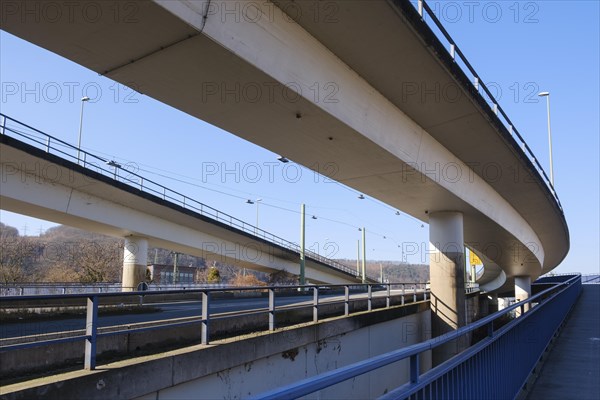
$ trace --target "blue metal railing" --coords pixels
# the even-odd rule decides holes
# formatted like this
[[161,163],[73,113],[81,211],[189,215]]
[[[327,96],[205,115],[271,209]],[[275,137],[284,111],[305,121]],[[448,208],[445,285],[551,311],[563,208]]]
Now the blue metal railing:
[[[8,116],[0,112],[0,134],[10,136],[15,135],[38,148],[84,167],[90,170],[171,203],[221,223],[299,254],[301,250],[299,245],[268,232],[212,207],[191,198],[131,171],[125,169],[118,163],[93,154],[43,132]],[[356,277],[356,269],[348,266],[309,250],[305,250],[306,257]],[[367,276],[373,282],[378,282],[377,277]]]
[[[575,303],[581,291],[581,276],[577,275],[566,281],[558,283],[534,296],[450,333],[410,346],[343,367],[255,396],[256,399],[291,399],[307,395],[402,360],[410,359],[410,378],[408,382],[384,395],[379,399],[423,399],[450,398],[454,399],[515,398],[521,389],[554,335]],[[423,353],[467,335],[481,328],[487,329],[487,337],[478,342],[444,363],[420,375],[419,370],[419,356]],[[495,324],[507,314],[520,310],[520,316],[495,331]]]
[[[558,273],[550,272],[540,277],[535,283],[545,283],[558,280],[556,279],[565,279],[565,277],[571,276],[575,273],[571,272],[563,273]],[[582,284],[596,284],[600,283],[600,274],[581,274]]]
[[600,284],[600,274],[589,274],[585,275],[582,275],[582,283],[585,284]]
[[[463,62],[471,76],[471,81],[478,94],[487,102],[493,112],[508,131],[515,142],[527,160],[531,161],[534,168],[540,176],[540,179],[545,183],[561,211],[563,211],[561,203],[555,190],[543,167],[529,146],[494,96],[461,50],[430,7],[425,0],[417,0],[415,8],[425,25],[426,16],[430,17],[434,25],[442,34],[444,38],[448,43],[448,53],[455,62],[458,59]],[[480,89],[487,98],[483,97]],[[430,32],[437,37],[433,31]]]
[[[86,300],[86,332],[75,332],[70,336],[53,339],[14,343],[0,346],[0,353],[5,352],[69,342],[85,341],[84,360],[84,368],[92,370],[96,365],[96,349],[99,338],[117,335],[124,335],[161,329],[186,326],[192,324],[202,324],[197,336],[203,344],[210,344],[210,320],[222,318],[231,318],[241,315],[261,315],[268,314],[268,331],[274,331],[277,327],[276,313],[297,309],[312,308],[312,323],[322,320],[318,311],[322,305],[344,304],[342,316],[351,316],[350,304],[358,300],[366,300],[366,310],[354,310],[354,312],[371,311],[377,307],[373,298],[386,298],[381,307],[388,308],[392,306],[392,298],[398,298],[394,304],[402,305],[428,300],[429,292],[426,288],[426,283],[388,283],[386,284],[356,284],[316,286],[311,285],[233,287],[222,289],[200,289],[149,291],[112,293],[98,293],[51,295],[9,296],[0,298],[2,308],[10,308],[12,303],[17,308],[51,307],[69,301]],[[99,330],[98,311],[100,300],[114,298],[132,299],[132,305],[146,296],[159,295],[177,295],[180,294],[197,294],[201,302],[201,317],[187,318],[161,324],[134,328],[123,324],[122,329],[112,330],[110,326]],[[268,306],[241,311],[234,313],[219,314],[210,312],[211,297],[216,293],[264,292],[268,292]],[[310,295],[311,300],[302,301],[295,305],[276,305],[277,292],[285,294],[299,291]],[[336,294],[336,290],[340,292],[340,296],[326,299],[324,295]],[[351,297],[351,291],[361,291],[358,295],[354,293]]]

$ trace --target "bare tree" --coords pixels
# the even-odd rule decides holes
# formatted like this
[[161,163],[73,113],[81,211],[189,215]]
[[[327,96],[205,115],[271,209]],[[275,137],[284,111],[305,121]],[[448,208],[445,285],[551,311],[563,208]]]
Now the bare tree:
[[292,274],[288,272],[284,269],[271,273],[269,276],[268,284],[272,286],[295,285],[299,285],[299,279],[297,275]]
[[238,273],[233,279],[230,283],[235,286],[266,286],[266,283],[258,279],[257,276],[251,273],[247,273],[246,275]]
[[82,241],[78,247],[75,255],[74,268],[79,272],[79,281],[83,283],[106,282],[114,282],[120,279],[123,259],[121,253],[122,246],[120,242],[112,241],[90,242]]
[[7,283],[22,282],[31,280],[32,265],[36,254],[36,246],[29,238],[16,235],[5,234],[4,229],[0,235],[0,282]]
[[56,245],[52,246],[54,254],[51,258],[48,254],[44,265],[43,280],[50,282],[78,282],[82,283],[115,282],[120,280],[122,264],[122,242],[110,239],[102,240],[88,240],[83,239],[60,244],[58,252]]
[[57,261],[49,267],[42,270],[38,272],[40,275],[40,279],[44,282],[78,282],[78,276],[73,270],[70,263],[62,261]]

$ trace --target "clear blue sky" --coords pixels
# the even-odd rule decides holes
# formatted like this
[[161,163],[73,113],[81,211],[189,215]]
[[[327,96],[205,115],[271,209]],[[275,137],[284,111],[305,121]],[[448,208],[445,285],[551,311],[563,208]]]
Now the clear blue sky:
[[[247,199],[263,198],[258,207],[259,226],[292,241],[298,241],[300,203],[307,203],[307,244],[326,256],[354,258],[359,237],[358,226],[367,226],[368,259],[402,260],[400,243],[414,242],[425,249],[428,241],[427,226],[405,215],[396,216],[393,210],[372,199],[360,200],[354,191],[324,180],[305,169],[299,172],[294,165],[278,165],[270,177],[268,164],[276,161],[276,155],[111,81],[71,62],[1,31],[0,36],[1,111],[71,143],[76,143],[81,97],[86,94],[93,99],[85,105],[82,148],[129,164],[157,181],[251,223],[256,221],[258,206],[245,204]],[[540,91],[551,91],[555,183],[565,211],[571,234],[571,252],[557,271],[599,272],[599,108],[599,59],[600,13],[598,1],[482,2],[445,2],[429,2],[485,82],[497,92],[500,102],[547,170],[548,151],[545,101],[535,95]],[[1,221],[29,234],[36,234],[54,224],[0,211]],[[426,262],[422,255],[408,258],[410,262]]]

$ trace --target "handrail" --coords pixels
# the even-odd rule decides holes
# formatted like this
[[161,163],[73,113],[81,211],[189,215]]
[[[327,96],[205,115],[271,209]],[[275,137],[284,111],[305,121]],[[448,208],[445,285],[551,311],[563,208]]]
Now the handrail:
[[[532,159],[534,168],[541,176],[545,182],[560,210],[564,212],[557,193],[553,185],[539,161],[531,149],[494,96],[470,63],[464,54],[425,0],[418,0],[416,10],[425,24],[425,13],[428,15],[450,45],[449,55],[456,62],[456,54],[465,65],[472,76],[471,82],[480,96],[479,88],[481,87],[493,106],[490,107],[492,111],[507,130],[527,160]],[[498,117],[498,113],[504,118],[504,122]],[[518,145],[515,135],[520,142],[521,146]]]
[[360,283],[344,284],[320,284],[298,285],[253,286],[235,286],[223,288],[174,289],[164,290],[131,291],[123,292],[87,293],[56,294],[46,295],[30,295],[8,296],[0,297],[0,303],[13,301],[44,300],[51,300],[73,298],[86,298],[93,296],[100,298],[111,297],[127,297],[157,295],[180,294],[200,293],[207,292],[248,291],[263,291],[269,289],[279,290],[300,289],[310,289],[315,287],[324,288],[342,288],[348,286],[352,287],[367,286],[394,286],[403,285],[412,287],[416,285],[424,288],[427,282],[403,282],[399,283],[378,283],[364,284]]
[[253,397],[255,399],[290,399],[305,396],[317,391],[399,361],[410,358],[411,384],[418,384],[418,355],[454,340],[475,330],[487,326],[489,336],[494,337],[493,322],[519,307],[524,318],[535,308],[525,313],[525,305],[530,304],[555,291],[553,297],[557,295],[581,278],[579,274],[567,281],[556,284],[531,297],[456,330],[422,342],[358,362],[281,387],[265,392]]
[[[101,337],[182,326],[200,322],[201,326],[199,337],[202,344],[210,344],[210,321],[214,319],[225,318],[241,314],[242,312],[233,315],[211,314],[209,304],[213,293],[222,292],[231,292],[256,291],[268,292],[268,308],[245,310],[252,313],[269,315],[269,332],[276,329],[276,313],[292,309],[313,308],[313,323],[319,322],[319,308],[321,304],[344,304],[343,316],[350,316],[350,304],[355,301],[367,299],[367,311],[374,309],[373,292],[381,292],[385,302],[381,307],[386,308],[392,307],[391,298],[400,296],[400,305],[411,304],[410,299],[407,303],[404,297],[412,298],[412,303],[427,301],[429,292],[426,288],[426,283],[358,284],[317,285],[259,286],[183,290],[143,291],[112,293],[6,296],[0,298],[0,302],[5,308],[9,302],[27,302],[44,301],[47,305],[49,300],[86,299],[86,334],[60,338],[18,343],[0,346],[0,352],[16,350],[68,342],[85,341],[84,369],[95,369],[97,339]],[[119,297],[142,298],[146,296],[158,295],[163,296],[170,294],[200,294],[202,314],[200,318],[163,324],[110,332],[98,328],[98,311],[100,299]],[[309,296],[312,291],[312,300],[307,300],[296,305],[276,305],[276,291],[291,291],[305,292]],[[343,289],[342,299],[322,300],[321,294],[332,289]],[[351,297],[350,292],[357,289],[362,290],[361,297]],[[400,293],[392,293],[396,289],[400,287]],[[354,310],[359,313],[365,310]]]
[[[120,164],[96,155],[55,137],[4,114],[0,113],[2,120],[0,124],[0,134],[9,136],[8,132],[26,139],[36,144],[38,148],[72,162],[71,158],[84,168],[99,173],[108,178],[154,196],[170,203],[187,209],[218,222],[297,253],[301,251],[299,245],[252,225],[221,211],[184,195],[137,173],[123,168]],[[353,268],[309,250],[305,250],[306,257],[356,277],[356,270]],[[42,136],[42,141],[32,135],[7,125],[8,120],[18,125],[29,129]],[[109,165],[115,169],[113,171],[103,168],[104,165]],[[367,277],[376,283],[377,278],[373,276]],[[127,176],[118,173],[118,169],[124,171]],[[57,143],[63,148],[55,148]],[[78,155],[69,154],[69,150]]]

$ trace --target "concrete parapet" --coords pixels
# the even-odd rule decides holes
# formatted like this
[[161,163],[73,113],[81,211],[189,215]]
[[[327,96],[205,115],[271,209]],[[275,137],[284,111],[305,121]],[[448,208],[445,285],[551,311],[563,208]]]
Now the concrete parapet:
[[[101,366],[95,371],[77,371],[2,387],[2,395],[5,399],[48,398],[66,399],[75,398],[99,399],[112,398],[133,398],[153,393],[152,398],[174,395],[173,390],[196,390],[196,397],[215,397],[215,390],[230,391],[232,396],[246,397],[285,383],[330,370],[346,364],[422,341],[430,336],[430,316],[428,302],[400,307],[395,307],[322,322],[249,335],[245,338],[225,339],[208,346],[199,345],[150,356],[145,356]],[[383,389],[399,386],[408,376],[407,364],[397,363],[387,368],[388,372],[350,381],[343,392],[348,396],[370,397],[383,394]],[[172,328],[154,332],[164,338],[177,339]],[[426,353],[421,361],[422,370],[430,367],[430,356]],[[249,378],[262,370],[270,375],[270,379]],[[126,346],[133,346],[135,340],[141,340],[141,333],[139,338],[128,338]],[[373,380],[378,384],[368,385],[361,379]],[[158,335],[144,335],[158,340]],[[178,328],[179,335],[183,335],[183,328]],[[84,344],[78,343],[80,353]],[[116,345],[126,347],[122,341]],[[185,329],[195,329],[193,325]]]

